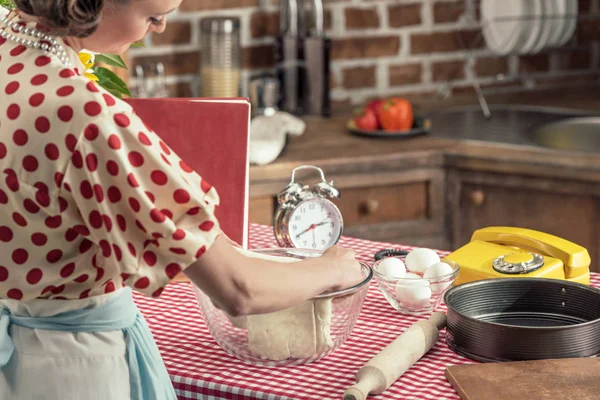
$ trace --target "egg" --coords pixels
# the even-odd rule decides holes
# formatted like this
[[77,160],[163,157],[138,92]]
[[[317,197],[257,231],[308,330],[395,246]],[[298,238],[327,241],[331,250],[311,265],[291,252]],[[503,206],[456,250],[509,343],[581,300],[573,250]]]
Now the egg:
[[406,272],[404,279],[398,281],[397,286],[395,290],[396,294],[396,299],[400,302],[403,307],[411,309],[419,309],[427,306],[431,298],[432,293],[429,282],[418,275],[410,272]]
[[419,248],[411,251],[409,253],[406,257],[405,261],[407,269],[411,272],[422,274],[425,272],[428,267],[436,263],[440,262],[440,258],[436,252],[430,249],[424,248]]
[[[449,265],[443,262],[439,262],[432,265],[427,268],[423,275],[424,278],[433,280],[434,282],[441,277],[445,276],[450,275],[454,272],[453,268]],[[450,279],[447,282],[431,283],[431,288],[434,293],[440,293],[446,289],[452,283]]]
[[382,274],[389,278],[404,278],[406,271],[406,267],[404,263],[401,259],[393,257],[388,257],[381,261],[378,265],[377,270]]

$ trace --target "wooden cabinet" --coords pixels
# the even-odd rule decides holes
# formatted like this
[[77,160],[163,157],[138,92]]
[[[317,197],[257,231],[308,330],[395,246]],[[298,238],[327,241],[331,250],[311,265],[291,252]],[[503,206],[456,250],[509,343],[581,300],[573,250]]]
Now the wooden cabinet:
[[496,225],[515,226],[534,229],[562,237],[587,248],[592,260],[591,270],[600,271],[600,263],[595,262],[600,254],[600,186],[592,183],[569,180],[455,169],[449,169],[447,177],[449,241],[452,248],[457,248],[467,243],[475,230],[483,227]]

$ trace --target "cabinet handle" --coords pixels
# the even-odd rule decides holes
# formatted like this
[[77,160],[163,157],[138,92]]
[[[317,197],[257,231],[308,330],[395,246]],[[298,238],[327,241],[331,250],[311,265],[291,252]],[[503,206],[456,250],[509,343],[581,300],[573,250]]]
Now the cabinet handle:
[[479,189],[471,191],[468,195],[468,197],[473,205],[477,207],[481,206],[485,201],[485,193],[480,189]]
[[360,205],[359,209],[362,214],[366,214],[367,215],[372,214],[378,211],[380,205],[378,200],[374,199],[368,199]]

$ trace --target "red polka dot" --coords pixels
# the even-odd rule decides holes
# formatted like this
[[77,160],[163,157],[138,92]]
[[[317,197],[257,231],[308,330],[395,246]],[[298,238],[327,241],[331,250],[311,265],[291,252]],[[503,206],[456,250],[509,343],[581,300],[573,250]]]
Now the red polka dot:
[[5,181],[7,186],[14,192],[18,191],[20,186],[18,179],[15,174],[13,170],[8,170],[4,172],[7,174],[6,177]]
[[16,289],[10,289],[7,293],[7,297],[11,299],[20,300],[22,299],[23,295],[23,294],[21,291],[21,290],[14,288]]
[[65,143],[68,150],[72,152],[75,150],[77,143],[77,138],[72,134],[68,134],[65,139]]
[[118,136],[114,134],[111,134],[109,137],[108,142],[109,146],[113,149],[117,150],[121,148],[121,142]]
[[81,194],[84,198],[90,200],[93,196],[93,190],[91,185],[89,181],[85,180],[80,184],[80,190]]
[[169,251],[175,254],[182,255],[186,254],[186,253],[185,249],[181,248],[178,248],[173,247],[169,248]]
[[[86,274],[83,274],[73,280],[78,283],[82,283],[86,282],[89,278],[90,277]],[[88,291],[89,293],[89,288]]]
[[13,262],[20,265],[25,263],[28,259],[29,255],[27,251],[24,249],[20,248],[15,250],[12,253],[12,258]]
[[145,251],[143,254],[143,258],[147,265],[152,266],[154,266],[155,265],[157,261],[157,257],[156,254],[150,251]]
[[72,94],[74,91],[75,90],[73,86],[64,86],[60,88],[59,88],[56,93],[59,97],[66,97]]
[[93,117],[98,115],[101,113],[102,109],[100,104],[94,101],[89,101],[91,102],[86,103],[84,107],[85,113],[89,116]]
[[108,282],[105,287],[105,294],[108,293],[114,292],[115,290],[115,286],[113,282]]
[[105,93],[103,95],[105,102],[108,106],[113,106],[117,103],[116,102],[113,96],[110,95]]
[[138,289],[144,289],[148,287],[150,283],[149,279],[146,277],[144,277],[139,279],[134,283],[134,287]]
[[20,86],[19,82],[15,81],[13,81],[8,84],[5,89],[5,93],[8,95],[11,95],[15,93],[20,87]]
[[94,210],[90,213],[89,218],[89,222],[92,227],[96,229],[100,229],[102,226],[102,217],[100,213],[96,210]]
[[155,196],[150,192],[146,191],[145,193],[148,198],[149,198],[152,203],[155,203]]
[[164,154],[161,154],[161,157],[163,161],[164,162],[168,165],[170,166],[171,165],[170,161],[166,158]]
[[13,120],[17,119],[19,117],[20,113],[20,107],[16,104],[12,104],[8,107],[7,111],[7,115],[8,119]]
[[68,205],[68,204],[67,200],[60,196],[58,200],[59,202],[60,211],[63,212],[67,209]]
[[166,266],[165,271],[166,275],[170,278],[168,279],[173,279],[180,271],[181,273],[181,268],[178,264],[174,263],[171,263]]
[[212,187],[212,185],[205,180],[203,178],[201,181],[201,188],[204,193],[207,193]]
[[182,229],[177,229],[172,235],[174,240],[180,240],[184,239],[186,235],[185,231],[181,230]]
[[30,156],[26,156],[23,160],[23,168],[28,171],[31,172],[35,171],[38,167],[38,161],[35,156],[28,155]]
[[118,262],[122,260],[122,252],[120,248],[120,247],[115,244],[113,244],[113,251]]
[[108,188],[107,194],[110,202],[115,203],[121,200],[122,196],[120,191],[116,186],[112,186]]
[[57,160],[59,157],[59,151],[58,147],[54,144],[50,143],[52,144],[48,144],[45,148],[45,154],[48,159],[53,160]]
[[43,274],[42,270],[38,268],[34,268],[27,273],[26,279],[29,284],[34,285],[38,283],[42,278]]
[[98,184],[94,184],[93,188],[94,192],[97,202],[101,203],[104,199],[104,193],[102,187]]
[[157,298],[161,296],[162,292],[164,291],[164,287],[161,287],[151,294],[151,295],[153,298]]
[[138,184],[137,180],[133,174],[134,173],[129,173],[127,177],[129,185],[135,188],[139,187],[139,182]]
[[195,258],[198,258],[202,256],[206,251],[206,247],[204,246],[202,246],[197,252],[195,256],[197,257]]
[[193,215],[197,215],[199,213],[200,209],[199,207],[194,207],[190,209],[189,209],[186,214],[193,216]]
[[25,200],[24,201],[24,208],[30,213],[35,214],[40,211],[40,207],[32,200],[31,199],[27,199]]
[[12,217],[15,223],[20,226],[24,227],[27,226],[27,222],[25,218],[19,213],[18,212],[14,212],[12,215]]
[[21,129],[16,130],[13,135],[13,140],[16,145],[21,146],[22,146],[26,144],[28,140],[28,136],[27,132]]
[[75,240],[79,235],[77,231],[71,228],[70,228],[66,231],[65,236],[65,240],[69,242],[71,242]]
[[139,212],[140,208],[140,204],[138,200],[132,197],[131,196],[128,200],[130,206],[134,212]]
[[130,121],[128,117],[126,115],[122,114],[116,114],[114,117],[114,121],[121,127],[127,127],[130,125]]
[[54,229],[58,228],[62,224],[62,220],[61,216],[57,215],[58,216],[53,216],[47,217],[45,221],[45,225],[49,228]]
[[50,57],[46,56],[40,56],[36,58],[35,65],[39,67],[42,67],[50,63],[51,61]]
[[35,184],[35,186],[38,190],[36,193],[36,200],[38,204],[44,207],[48,207],[50,204],[50,198],[48,194],[48,189],[46,185],[40,182],[39,182]]
[[147,231],[143,224],[138,220],[136,220],[135,223],[138,228],[139,229],[145,233],[147,232]]
[[7,150],[5,145],[3,144],[5,143],[0,142],[0,159],[6,158],[5,157],[7,153]]
[[74,113],[72,108],[69,106],[64,106],[60,107],[57,113],[59,119],[64,122],[70,122],[72,118]]
[[207,232],[211,230],[214,226],[214,222],[212,221],[206,221],[199,225],[199,229]]
[[8,197],[4,191],[0,189],[0,204],[7,204],[8,202]]
[[32,85],[37,86],[44,84],[48,79],[47,75],[43,74],[38,74],[32,78],[31,83]]
[[32,234],[31,239],[32,243],[39,247],[44,246],[47,242],[47,238],[45,234],[39,232],[37,233]]
[[166,217],[165,216],[162,212],[155,208],[156,209],[151,210],[150,215],[153,221],[157,223],[161,223],[165,221]]
[[39,133],[47,133],[50,129],[50,121],[45,117],[38,117],[35,122],[35,126]]
[[105,240],[100,240],[99,244],[102,250],[103,254],[104,257],[107,258],[111,256],[112,250],[109,242]]
[[59,294],[63,292],[65,288],[65,285],[61,285],[58,287],[53,287],[50,291],[54,294]]
[[138,138],[141,143],[147,146],[151,146],[152,144],[150,140],[146,134],[142,132],[139,132],[138,134]]
[[159,170],[154,170],[151,174],[151,178],[154,183],[161,186],[166,184],[168,180],[167,175],[163,172]]
[[18,45],[10,51],[10,55],[14,57],[19,55],[26,51],[27,49],[26,47],[22,45]]
[[163,151],[168,155],[172,154],[171,153],[171,151],[167,145],[162,141],[160,141],[160,146]]
[[115,162],[111,160],[107,162],[106,168],[110,175],[115,176],[117,176],[119,171],[119,168],[116,162]]
[[86,155],[86,165],[89,171],[93,172],[96,171],[98,164],[98,160],[97,156],[93,153]]
[[83,166],[83,159],[81,153],[78,151],[74,151],[71,158],[72,163],[76,168],[81,169]]
[[97,268],[96,271],[96,276],[95,280],[96,282],[100,280],[101,280],[104,275],[104,269],[100,268]]
[[64,69],[59,73],[60,77],[65,78],[69,78],[77,75],[76,74],[72,69]]
[[92,242],[86,239],[81,242],[79,248],[79,252],[82,254],[86,253],[92,246],[93,244]]
[[127,230],[126,221],[125,219],[121,214],[117,215],[117,222],[121,231],[124,232]]
[[166,216],[171,219],[173,219],[173,214],[170,210],[166,209],[162,209],[161,212]]
[[91,92],[98,93],[99,91],[98,87],[97,86],[94,82],[91,81],[86,84],[87,89]]
[[60,272],[61,277],[66,278],[73,274],[75,268],[75,264],[73,263],[69,263],[62,268]]
[[143,165],[144,161],[143,155],[136,151],[133,151],[129,153],[128,157],[129,161],[133,167],[139,167]]
[[[80,299],[84,299],[88,297],[91,290],[92,289],[87,289],[85,290],[81,293],[79,297]],[[87,275],[85,275],[86,277],[87,280]]]
[[7,70],[8,74],[13,75],[18,73],[23,70],[24,66],[22,63],[18,63],[13,65]]
[[89,236],[90,234],[90,232],[88,228],[84,225],[76,225],[71,228],[74,230],[78,233],[83,236]]
[[128,249],[131,255],[135,257],[136,257],[136,252],[135,248],[132,244],[128,242]]
[[1,266],[0,267],[0,282],[3,282],[7,280],[9,275],[8,271],[5,267]]
[[185,172],[189,173],[193,172],[193,169],[186,164],[185,162],[181,161],[179,163],[180,168]]
[[174,193],[174,198],[175,202],[180,204],[184,204],[190,201],[190,196],[188,192],[184,189],[177,189]]
[[54,249],[47,253],[46,258],[46,260],[50,263],[55,263],[59,261],[62,257],[63,256],[63,252],[59,249]]
[[13,236],[13,232],[12,231],[9,227],[5,226],[1,226],[0,229],[0,240],[4,242],[8,242],[12,240]]

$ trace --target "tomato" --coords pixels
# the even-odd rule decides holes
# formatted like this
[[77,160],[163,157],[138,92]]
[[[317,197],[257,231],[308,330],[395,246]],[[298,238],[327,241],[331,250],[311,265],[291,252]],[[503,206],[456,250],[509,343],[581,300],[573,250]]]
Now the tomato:
[[411,103],[406,99],[395,97],[393,97],[386,100],[381,108],[379,116],[382,128],[387,131],[407,131],[411,129],[413,125],[414,119],[413,109]]
[[354,116],[354,120],[355,124],[359,129],[372,131],[378,129],[377,118],[374,112],[370,108],[366,107],[358,114]]
[[382,99],[375,99],[368,103],[367,108],[371,109],[375,114],[377,121],[377,129],[381,129],[381,124],[379,116],[381,108],[384,104],[384,100]]

